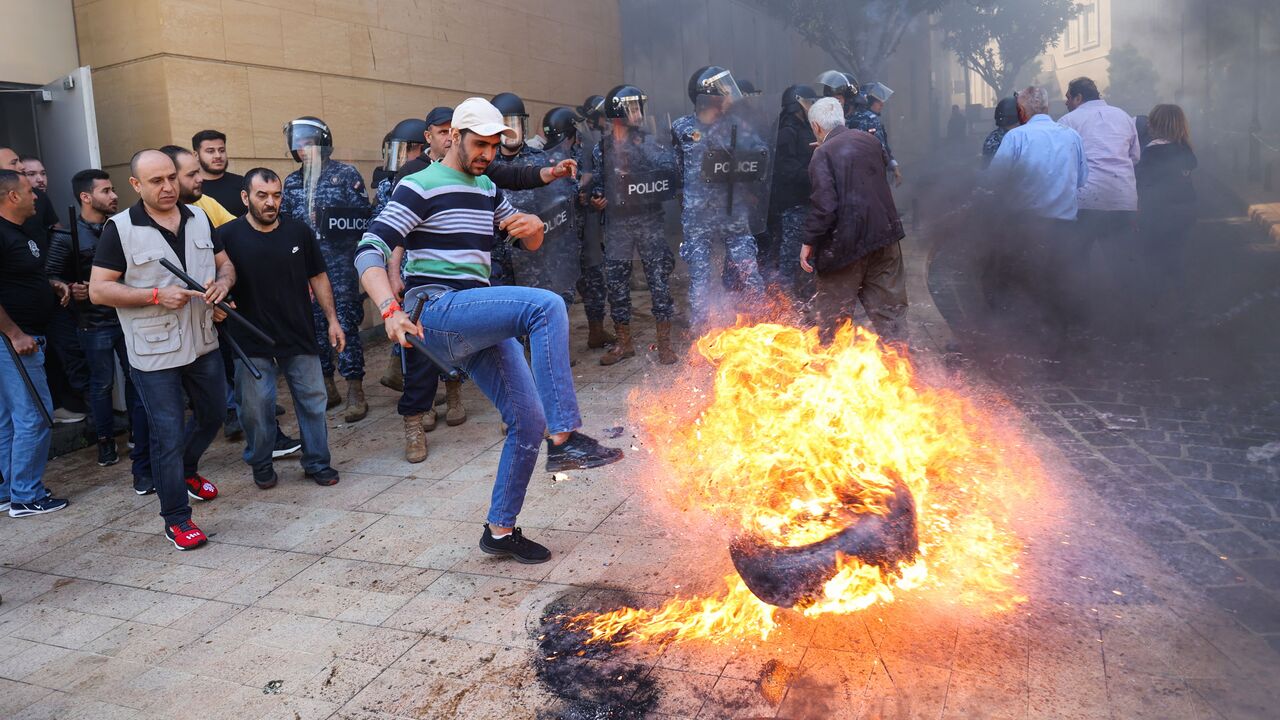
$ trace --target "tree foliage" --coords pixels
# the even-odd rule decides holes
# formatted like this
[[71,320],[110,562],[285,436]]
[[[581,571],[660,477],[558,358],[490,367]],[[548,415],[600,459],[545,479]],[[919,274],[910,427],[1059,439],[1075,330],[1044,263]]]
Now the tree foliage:
[[1104,94],[1108,103],[1124,108],[1132,114],[1146,114],[1158,100],[1157,93],[1158,73],[1152,61],[1144,56],[1130,43],[1112,49],[1108,59],[1109,65],[1108,74],[1110,83]]
[[1074,0],[952,0],[942,9],[938,24],[944,33],[943,44],[955,53],[961,64],[973,70],[1001,97],[1010,96],[1016,89],[1015,84],[1020,72],[1048,48],[1056,45],[1069,20],[1079,12]]
[[807,42],[828,52],[841,67],[836,69],[851,71],[859,81],[864,82],[883,79],[885,60],[894,53],[912,21],[923,14],[937,12],[948,0],[757,0],[758,5],[796,30]]

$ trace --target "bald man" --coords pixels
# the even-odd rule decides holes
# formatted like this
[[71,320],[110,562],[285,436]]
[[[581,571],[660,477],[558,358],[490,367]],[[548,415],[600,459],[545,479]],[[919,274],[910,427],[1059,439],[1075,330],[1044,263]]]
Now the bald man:
[[[235,270],[214,234],[210,221],[201,209],[179,203],[178,172],[172,160],[159,150],[142,150],[132,158],[130,184],[141,198],[136,205],[112,217],[104,227],[94,260],[89,289],[91,302],[116,308],[124,335],[134,384],[147,412],[152,473],[167,537],[180,550],[196,549],[208,539],[194,523],[188,497],[207,502],[217,496],[217,488],[197,472],[199,459],[221,427],[225,407],[226,385],[214,322],[222,316],[213,306],[227,296],[235,281]],[[169,259],[207,287],[205,294],[187,290],[158,260]],[[193,419],[184,429],[185,393],[193,408]]]

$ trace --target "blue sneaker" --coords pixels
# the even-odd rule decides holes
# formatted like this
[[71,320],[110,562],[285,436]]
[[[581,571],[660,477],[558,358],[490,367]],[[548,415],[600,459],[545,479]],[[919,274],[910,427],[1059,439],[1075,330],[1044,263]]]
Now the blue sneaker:
[[65,508],[70,504],[67,500],[50,497],[46,497],[40,500],[29,503],[12,502],[8,510],[10,517],[23,517],[54,512]]

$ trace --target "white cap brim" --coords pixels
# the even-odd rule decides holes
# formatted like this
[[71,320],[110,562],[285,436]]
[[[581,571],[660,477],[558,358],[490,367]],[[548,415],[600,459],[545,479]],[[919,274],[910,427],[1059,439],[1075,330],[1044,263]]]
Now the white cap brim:
[[[483,124],[472,127],[464,127],[460,129],[466,129],[480,136],[484,137],[498,135],[507,135],[513,137],[517,136],[517,132],[512,128],[506,125],[499,123],[493,123],[489,124]],[[456,125],[454,129],[458,129]]]

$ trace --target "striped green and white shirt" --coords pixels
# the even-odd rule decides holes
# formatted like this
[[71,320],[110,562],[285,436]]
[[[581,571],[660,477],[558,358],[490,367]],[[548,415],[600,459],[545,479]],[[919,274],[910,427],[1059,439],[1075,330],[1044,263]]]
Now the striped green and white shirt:
[[495,242],[496,225],[517,211],[487,176],[471,176],[437,162],[418,172],[407,176],[399,182],[382,212],[372,221],[358,245],[355,262],[358,274],[371,267],[384,267],[394,248],[405,247],[405,283],[410,288],[426,284],[444,285],[458,290],[489,286],[490,282],[491,252]]

